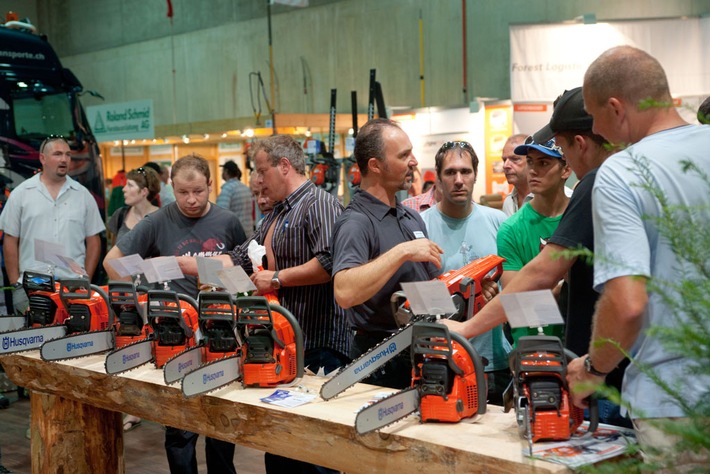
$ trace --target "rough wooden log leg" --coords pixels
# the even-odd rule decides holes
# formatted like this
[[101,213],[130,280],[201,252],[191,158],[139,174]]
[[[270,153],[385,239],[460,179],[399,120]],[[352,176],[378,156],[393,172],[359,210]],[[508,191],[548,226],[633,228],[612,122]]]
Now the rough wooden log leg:
[[122,421],[122,414],[53,395],[31,391],[31,429],[32,435],[31,450],[32,470],[33,474],[91,474],[99,472],[110,474],[121,474],[125,473]]

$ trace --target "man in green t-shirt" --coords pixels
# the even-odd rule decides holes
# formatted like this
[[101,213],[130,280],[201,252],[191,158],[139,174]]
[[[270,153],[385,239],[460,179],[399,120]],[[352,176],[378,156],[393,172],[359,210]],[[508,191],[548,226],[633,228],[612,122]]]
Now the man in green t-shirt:
[[[543,144],[534,143],[530,136],[524,144],[515,148],[514,154],[526,156],[528,171],[528,184],[534,198],[501,225],[497,237],[498,255],[507,259],[503,266],[504,271],[500,281],[503,287],[509,282],[522,267],[538,255],[554,232],[568,204],[569,200],[564,191],[565,183],[571,172],[560,149],[555,143],[554,138]],[[511,331],[516,344],[518,338],[528,334],[533,335],[538,333],[537,328],[518,328]],[[563,326],[552,326],[544,329],[545,334],[563,337]],[[559,285],[554,295],[559,295]]]

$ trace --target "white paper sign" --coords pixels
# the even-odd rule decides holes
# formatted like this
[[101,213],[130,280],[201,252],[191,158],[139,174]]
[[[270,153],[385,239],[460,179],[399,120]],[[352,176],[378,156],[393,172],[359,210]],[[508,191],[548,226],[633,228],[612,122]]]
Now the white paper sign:
[[237,265],[238,266],[229,267],[219,270],[217,274],[222,283],[224,289],[231,294],[241,293],[255,291],[257,288],[243,269],[242,267]]
[[66,255],[66,251],[63,244],[41,240],[42,239],[35,239],[34,244],[35,260],[51,265],[65,267],[65,263],[58,257]]
[[437,279],[435,280],[416,282],[409,282],[401,283],[402,288],[406,295],[411,307],[413,314],[420,315],[424,314],[433,315],[442,315],[455,313],[456,309],[446,285],[443,281]]
[[556,301],[551,290],[539,290],[533,291],[505,294],[499,296],[509,322],[512,328],[527,327],[537,327],[555,324],[563,324],[563,320]]
[[220,288],[224,287],[222,282],[217,272],[223,268],[223,262],[218,259],[201,257],[197,256],[196,259],[198,270],[198,277],[201,285],[209,285]]
[[162,282],[166,282],[184,278],[184,275],[180,269],[177,260],[175,256],[167,256],[163,257],[157,257],[142,261],[141,269],[149,283]]
[[61,256],[61,255],[57,257],[63,264],[67,268],[68,268],[72,271],[78,275],[83,276],[88,276],[88,274],[84,268],[77,262],[69,257]]
[[108,261],[108,265],[112,267],[121,277],[126,277],[136,275],[142,273],[142,265],[144,261],[137,253],[120,258],[111,260]]

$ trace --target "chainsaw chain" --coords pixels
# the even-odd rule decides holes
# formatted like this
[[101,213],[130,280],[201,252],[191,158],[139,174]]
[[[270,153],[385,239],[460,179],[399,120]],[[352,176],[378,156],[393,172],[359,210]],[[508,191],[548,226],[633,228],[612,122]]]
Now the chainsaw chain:
[[[154,340],[152,334],[147,337],[137,341],[132,342],[118,349],[115,349],[107,354],[106,357],[106,360],[111,354],[126,350],[131,347],[145,342]],[[142,367],[147,363],[151,362],[151,361],[147,361],[137,366],[114,373],[108,373],[108,370],[106,370],[106,361],[105,359],[104,364],[104,368],[107,374],[107,375],[116,376],[135,370]],[[156,354],[152,353],[153,359],[151,360],[154,362]]]
[[[379,343],[374,346],[360,356],[341,368],[331,379],[338,376],[352,366],[355,365],[368,358],[381,347],[386,346],[386,343],[404,331],[408,329],[417,322],[431,322],[435,320],[435,317],[427,315],[421,316],[413,316],[410,321],[410,322],[391,335],[385,338]],[[362,378],[356,378],[354,382],[344,388],[336,395],[330,398],[331,399],[336,398],[362,380]]]
[[[417,387],[409,387],[393,393],[359,410],[356,415],[363,411],[385,402],[389,399],[393,397],[398,396],[411,391],[420,389]],[[378,431],[393,425],[401,421],[409,416],[414,415],[420,416],[420,410],[418,409],[398,419],[374,429],[367,433],[365,435],[370,433],[374,431]]]
[[[104,330],[87,331],[68,334],[60,338],[50,340],[49,342],[64,340],[71,338],[88,334],[108,332],[113,332],[109,329]],[[84,355],[63,358],[53,359],[47,362],[57,362],[69,360],[76,360],[97,355],[108,352],[109,353],[115,349],[115,345],[114,345],[114,349],[109,349],[106,351],[102,351]],[[115,333],[114,335],[114,344],[115,344]]]
[[[237,355],[231,355],[207,362],[203,364],[188,375],[193,374],[198,371],[200,371],[213,365],[223,362],[228,359],[236,359],[235,362],[241,366],[241,354],[241,349],[238,349]],[[243,378],[242,367],[239,371],[241,375],[237,380],[232,380],[210,390],[202,392],[197,393],[189,396],[190,398],[211,393],[221,389],[230,384],[240,380]],[[184,382],[184,377],[181,381],[181,386]]]

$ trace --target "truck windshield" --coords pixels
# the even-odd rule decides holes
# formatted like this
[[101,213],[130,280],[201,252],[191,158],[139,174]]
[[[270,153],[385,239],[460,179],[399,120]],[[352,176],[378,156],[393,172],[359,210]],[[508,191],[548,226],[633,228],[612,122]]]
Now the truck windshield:
[[20,139],[32,139],[43,138],[50,135],[60,135],[68,138],[72,136],[74,132],[69,93],[62,93],[34,95],[18,94],[13,97],[13,110],[16,136]]

